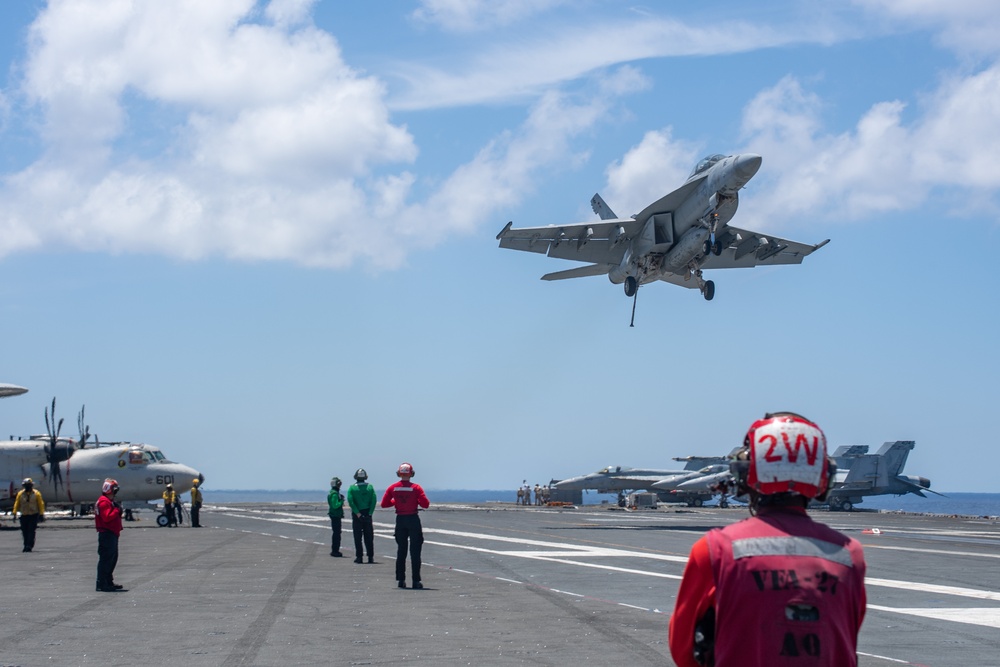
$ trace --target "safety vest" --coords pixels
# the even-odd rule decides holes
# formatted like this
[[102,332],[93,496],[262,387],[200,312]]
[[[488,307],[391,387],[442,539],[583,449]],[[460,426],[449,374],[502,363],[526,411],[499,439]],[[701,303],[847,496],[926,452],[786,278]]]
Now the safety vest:
[[802,514],[773,510],[722,529],[709,532],[707,538],[716,586],[715,666],[720,667],[738,666],[797,667],[853,667],[857,665],[856,643],[866,604],[864,585],[865,564],[861,547],[858,542]]

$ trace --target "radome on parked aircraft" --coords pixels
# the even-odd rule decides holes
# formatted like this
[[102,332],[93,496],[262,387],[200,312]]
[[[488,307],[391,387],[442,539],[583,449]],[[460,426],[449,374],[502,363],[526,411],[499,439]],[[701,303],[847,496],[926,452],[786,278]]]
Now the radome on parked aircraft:
[[704,269],[745,268],[761,265],[800,264],[803,258],[828,243],[828,239],[814,246],[728,225],[738,208],[738,193],[757,172],[762,162],[761,156],[747,153],[727,156],[715,154],[701,160],[683,185],[629,218],[619,218],[597,193],[592,197],[591,206],[602,220],[544,227],[513,228],[510,221],[497,236],[500,247],[545,254],[551,257],[583,262],[588,265],[543,275],[543,281],[602,275],[607,275],[613,284],[623,284],[626,296],[636,298],[639,286],[658,280],[699,290],[707,301],[715,295],[715,282],[703,278]]

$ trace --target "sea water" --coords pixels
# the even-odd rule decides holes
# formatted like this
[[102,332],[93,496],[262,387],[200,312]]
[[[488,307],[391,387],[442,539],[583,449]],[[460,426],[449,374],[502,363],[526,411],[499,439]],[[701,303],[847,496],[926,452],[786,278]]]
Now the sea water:
[[[979,493],[957,492],[939,496],[929,493],[924,498],[911,494],[901,496],[868,496],[856,507],[860,510],[884,510],[951,515],[1000,517],[1000,493]],[[328,490],[215,490],[203,489],[206,503],[217,504],[251,502],[306,502],[325,503]],[[427,494],[432,503],[516,503],[516,491],[504,490],[440,490],[426,489]],[[615,503],[614,494],[584,494],[584,504]]]

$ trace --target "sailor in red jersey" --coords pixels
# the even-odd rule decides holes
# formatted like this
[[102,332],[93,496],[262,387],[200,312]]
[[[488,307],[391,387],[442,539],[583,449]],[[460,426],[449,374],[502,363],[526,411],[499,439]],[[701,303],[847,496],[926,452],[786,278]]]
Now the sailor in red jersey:
[[98,533],[98,547],[99,561],[97,567],[96,590],[100,592],[115,592],[124,590],[123,586],[114,583],[113,574],[118,558],[118,546],[119,536],[122,530],[121,505],[113,500],[119,489],[119,484],[114,480],[109,478],[104,481],[102,488],[102,494],[98,499],[95,506],[95,526]]
[[405,578],[407,550],[409,550],[411,561],[413,589],[422,589],[420,569],[423,539],[421,523],[418,514],[418,508],[429,508],[429,501],[421,487],[410,481],[414,474],[412,464],[404,463],[399,466],[396,474],[401,479],[387,488],[381,501],[382,508],[396,507],[396,523],[394,536],[397,543],[396,576],[399,588],[406,588]]
[[865,564],[860,543],[812,519],[805,512],[811,498],[824,499],[836,467],[826,454],[826,438],[817,425],[794,413],[774,413],[752,424],[741,449],[730,465],[740,495],[749,494],[751,517],[722,529],[713,529],[693,545],[670,621],[669,640],[671,654],[678,667],[765,667],[856,667],[857,636],[866,611]]

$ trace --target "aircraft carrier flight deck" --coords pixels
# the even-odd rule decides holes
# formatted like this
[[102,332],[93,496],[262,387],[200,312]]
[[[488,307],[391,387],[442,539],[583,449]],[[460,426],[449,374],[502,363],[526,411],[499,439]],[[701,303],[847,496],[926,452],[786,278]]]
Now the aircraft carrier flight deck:
[[[686,508],[671,506],[629,512],[596,506],[573,508],[521,507],[511,504],[435,505],[421,515],[425,531],[423,590],[395,588],[393,514],[376,511],[375,564],[354,564],[349,517],[344,523],[343,559],[330,557],[330,525],[323,504],[248,504],[205,505],[201,528],[159,528],[148,511],[122,532],[116,578],[128,592],[94,592],[97,541],[92,518],[51,518],[40,527],[34,552],[22,554],[20,536],[6,516],[0,542],[5,575],[0,628],[0,665],[315,665],[387,665],[400,663],[446,665],[540,665],[597,664],[672,665],[667,644],[667,624],[689,548],[707,529],[745,518],[746,508]],[[996,518],[816,511],[814,516],[862,542],[868,565],[868,611],[859,639],[859,664],[865,667],[991,665],[1000,663],[1000,528]]]

